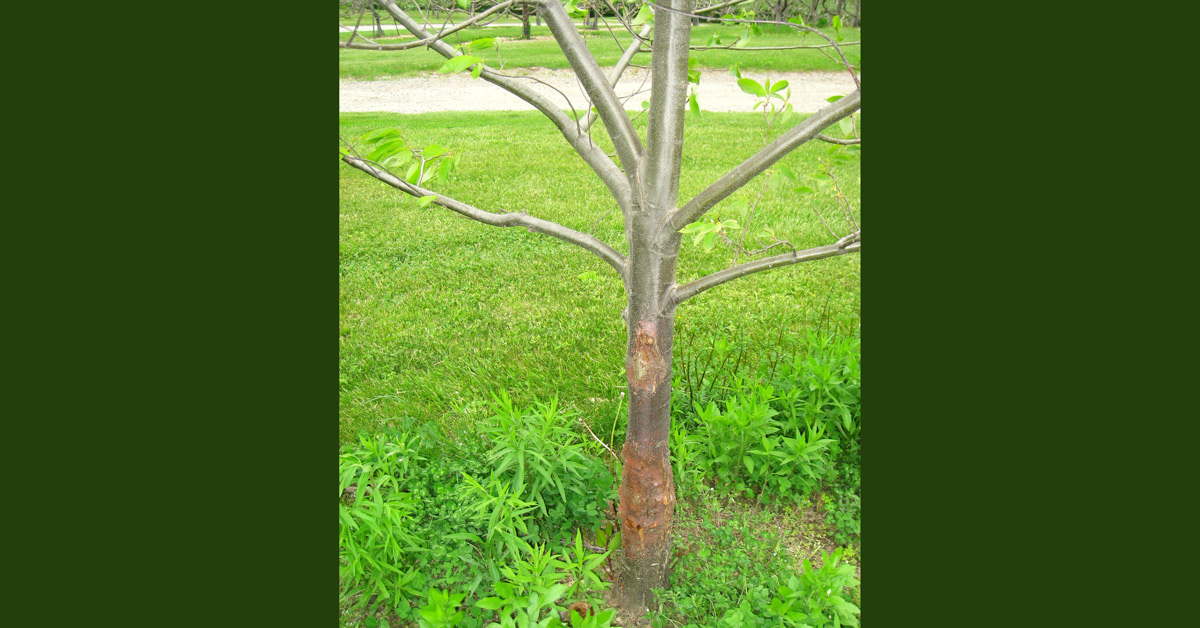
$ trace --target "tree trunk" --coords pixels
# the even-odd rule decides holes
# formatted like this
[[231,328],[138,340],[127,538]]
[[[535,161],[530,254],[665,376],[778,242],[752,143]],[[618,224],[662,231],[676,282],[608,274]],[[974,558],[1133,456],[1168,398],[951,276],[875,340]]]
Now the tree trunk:
[[652,589],[668,587],[675,494],[669,448],[671,383],[671,356],[674,315],[637,320],[631,316],[626,365],[630,395],[629,410],[629,427],[622,453],[624,462],[619,498],[624,557],[619,578],[620,607],[635,611],[650,607],[653,600]]
[[531,30],[529,16],[529,10],[528,5],[522,5],[522,39],[527,40],[531,39]]
[[374,0],[371,0],[370,8],[373,16],[374,24],[375,37],[381,37],[384,35],[380,19],[375,6]]
[[[625,283],[628,304],[626,318],[628,322],[626,372],[629,391],[629,421],[623,452],[624,463],[619,498],[623,554],[616,593],[619,607],[638,614],[654,604],[653,588],[668,588],[675,492],[669,452],[672,348],[675,307],[670,292],[674,286],[681,236],[676,232],[662,237],[658,232],[666,214],[676,209],[687,92],[686,72],[691,25],[690,17],[678,12],[660,11],[657,16],[651,63],[653,77],[646,147],[637,176],[633,178],[640,190],[624,215],[629,250]],[[669,9],[689,11],[688,0],[658,0]]]

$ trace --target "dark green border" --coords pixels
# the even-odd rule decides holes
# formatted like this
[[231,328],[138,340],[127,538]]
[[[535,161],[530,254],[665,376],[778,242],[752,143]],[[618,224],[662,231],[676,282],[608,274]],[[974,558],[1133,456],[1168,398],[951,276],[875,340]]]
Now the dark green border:
[[196,626],[332,626],[337,605],[334,584],[333,454],[337,439],[335,306],[337,203],[331,132],[335,110],[332,14],[304,6],[147,4],[35,7],[36,17],[18,21],[37,35],[8,95],[23,109],[11,116],[12,144],[28,170],[10,170],[6,253],[11,256],[6,308],[22,322],[11,329],[6,354],[19,360],[8,411],[13,474],[28,491],[9,506],[22,531],[10,557],[30,591],[13,595],[35,624],[96,623]]
[[[1093,522],[1069,519],[1079,486],[1063,479],[1080,475],[1071,458],[1081,430],[1077,401],[1065,387],[1082,368],[1059,340],[1079,323],[1058,313],[1073,279],[1063,269],[1078,268],[1071,223],[1087,220],[1068,199],[1073,146],[1057,133],[1076,113],[1053,107],[1074,67],[1062,64],[1071,28],[1085,28],[1059,7],[1047,14],[995,5],[885,3],[869,10],[868,92],[865,100],[872,142],[864,159],[872,236],[864,254],[864,404],[872,418],[864,466],[868,568],[865,583],[869,623],[933,626],[1086,625],[1111,615],[1090,588],[1120,568],[1093,566],[1102,550],[1084,551],[1081,544],[1101,537]],[[957,33],[941,42],[938,33]]]

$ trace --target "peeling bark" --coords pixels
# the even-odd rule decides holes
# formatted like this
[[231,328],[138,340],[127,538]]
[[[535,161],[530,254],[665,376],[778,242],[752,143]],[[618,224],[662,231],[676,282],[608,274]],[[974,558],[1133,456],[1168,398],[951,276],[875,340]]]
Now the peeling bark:
[[627,380],[632,391],[654,393],[659,385],[665,380],[667,370],[664,364],[663,358],[656,343],[656,324],[652,321],[640,321],[634,332],[634,343],[626,362]]
[[618,584],[620,607],[628,609],[646,609],[654,599],[652,589],[669,587],[668,568],[671,552],[671,537],[675,500],[674,487],[667,440],[657,443],[626,441],[623,451],[624,463],[622,484],[619,490],[620,505],[619,512],[622,530],[622,544],[624,552]]

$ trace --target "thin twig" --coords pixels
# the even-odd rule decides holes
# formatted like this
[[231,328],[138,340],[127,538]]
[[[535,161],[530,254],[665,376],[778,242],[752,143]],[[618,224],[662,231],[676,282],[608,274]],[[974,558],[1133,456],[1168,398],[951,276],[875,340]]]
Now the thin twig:
[[578,418],[578,422],[583,425],[590,435],[600,444],[613,455],[614,458],[619,459],[615,453],[610,447],[597,437],[587,424],[582,418]]
[[614,442],[615,434],[615,429],[619,416],[625,394],[623,390],[620,394],[619,403],[616,415],[614,417],[613,425],[612,429],[610,433],[610,444]]
[[857,145],[861,144],[861,139],[857,138],[843,139],[830,137],[823,134],[818,134],[817,139],[828,143],[842,145]]

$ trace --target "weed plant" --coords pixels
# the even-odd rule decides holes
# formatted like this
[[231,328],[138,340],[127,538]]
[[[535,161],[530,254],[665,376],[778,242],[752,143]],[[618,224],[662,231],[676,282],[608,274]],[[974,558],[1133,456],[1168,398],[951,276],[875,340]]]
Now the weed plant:
[[[839,544],[858,543],[861,536],[860,489],[861,403],[860,340],[813,332],[806,337],[805,351],[787,359],[772,355],[747,359],[747,349],[739,344],[717,339],[708,351],[692,351],[690,361],[685,356],[671,437],[672,463],[680,498],[711,488],[724,496],[742,498],[759,503],[797,506],[820,494],[828,522]],[[682,400],[694,400],[690,411],[682,407]]]
[[[505,393],[498,393],[473,425],[456,433],[435,423],[403,419],[344,448],[339,457],[339,560],[343,608],[355,613],[366,610],[375,626],[609,626],[615,617],[602,598],[612,579],[614,552],[620,545],[619,529],[608,513],[616,497],[613,471],[585,448],[595,442],[577,429],[578,413],[553,400],[520,406]],[[751,354],[734,342],[714,343],[708,352],[729,364],[689,379],[706,387],[701,391],[683,387],[675,397],[704,399],[683,413],[678,405],[672,431],[672,459],[680,504],[671,590],[662,592],[650,620],[655,626],[857,626],[860,602],[855,570],[843,557],[857,553],[861,540],[861,430],[859,340],[813,332],[794,355]],[[793,516],[814,504],[823,504],[823,517],[800,520]],[[751,515],[731,517],[721,511],[735,503]],[[802,524],[803,547],[787,544]],[[832,551],[826,533],[846,548]],[[819,568],[806,561],[821,552]]]
[[749,627],[859,625],[859,610],[852,600],[859,598],[855,567],[842,561],[840,548],[831,553],[821,551],[822,562],[819,568],[806,558],[797,562],[773,528],[777,514],[748,511],[741,513],[722,509],[719,505],[699,499],[681,512],[678,521],[683,543],[673,568],[671,589],[657,592],[659,605],[648,617],[654,628]]
[[[530,619],[539,626],[554,626],[571,617],[567,604],[580,600],[594,608],[603,602],[597,594],[607,586],[597,569],[609,559],[609,552],[593,553],[583,546],[581,528],[588,531],[588,539],[604,520],[605,504],[616,497],[611,472],[604,464],[584,454],[580,437],[567,428],[576,413],[562,411],[555,400],[521,409],[505,393],[493,398],[492,414],[478,425],[479,438],[456,440],[433,424],[404,420],[372,437],[364,436],[340,455],[339,550],[343,599],[351,609],[388,609],[399,623],[434,626],[457,625],[478,628],[487,625],[505,626]],[[607,626],[613,613],[580,614],[575,625]],[[503,600],[509,613],[474,603],[482,598]]]

